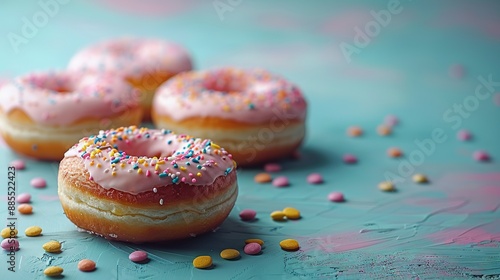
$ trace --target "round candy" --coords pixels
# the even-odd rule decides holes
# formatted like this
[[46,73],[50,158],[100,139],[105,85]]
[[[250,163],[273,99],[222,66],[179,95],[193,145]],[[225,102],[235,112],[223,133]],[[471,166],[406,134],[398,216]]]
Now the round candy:
[[18,210],[20,214],[28,215],[33,213],[33,207],[29,204],[25,203],[21,203],[23,204],[18,205]]
[[87,272],[94,271],[96,267],[96,263],[94,261],[87,259],[83,259],[78,262],[78,268],[80,271]]
[[261,249],[261,245],[257,243],[247,243],[244,248],[244,252],[249,255],[256,255],[260,253],[262,248]]
[[387,115],[384,120],[384,123],[389,126],[391,127],[397,125],[399,122],[398,118],[394,115]]
[[272,181],[272,178],[270,174],[266,173],[260,173],[256,175],[255,174],[254,180],[255,182],[260,183],[267,183]]
[[379,125],[377,128],[377,133],[382,136],[386,136],[391,134],[392,132],[392,130],[390,126],[386,125]]
[[292,207],[285,207],[282,212],[284,213],[287,219],[293,220],[300,219],[301,217],[300,211]]
[[19,159],[17,160],[15,160],[9,163],[11,164],[8,166],[11,166],[18,170],[22,170],[25,169],[25,162],[23,160]]
[[473,156],[476,161],[489,161],[490,159],[490,157],[488,153],[484,151],[477,151],[475,152],[474,152]]
[[276,177],[272,182],[273,185],[277,187],[285,187],[289,185],[289,181],[287,177],[283,176],[278,176],[280,177]]
[[319,184],[323,183],[323,179],[321,175],[322,174],[317,173],[313,173],[307,176],[307,182],[311,184]]
[[199,268],[202,269],[211,267],[213,263],[212,262],[212,258],[209,256],[197,256],[193,261],[193,265],[195,268]]
[[352,164],[357,163],[357,157],[351,154],[345,154],[343,157],[343,161],[348,164]]
[[467,130],[463,129],[457,132],[457,138],[462,141],[467,141],[471,139],[472,138],[472,134]]
[[414,174],[412,178],[415,183],[426,183],[428,182],[428,178],[425,175],[421,174]]
[[40,177],[35,177],[37,178],[33,178],[30,182],[31,185],[36,188],[42,188],[46,187],[46,183],[45,179],[44,179]]
[[352,126],[347,129],[347,135],[353,137],[357,137],[362,135],[363,133],[363,129],[357,126]]
[[332,192],[328,194],[328,199],[333,202],[344,202],[344,195],[340,192]]
[[227,260],[231,260],[236,259],[240,257],[240,253],[238,250],[234,249],[225,249],[220,252],[221,259],[222,258]]
[[450,77],[457,79],[462,79],[465,75],[466,72],[464,66],[460,64],[452,64],[449,69],[449,73]]
[[283,221],[286,217],[285,213],[281,212],[283,211],[273,211],[270,215],[273,220],[278,221]]
[[402,152],[399,148],[398,148],[392,147],[394,148],[390,148],[387,150],[387,154],[391,157],[398,158],[396,157],[401,157],[403,153]]
[[28,193],[22,193],[18,195],[17,194],[16,201],[19,203],[29,203],[31,199],[31,195]]
[[49,266],[44,270],[44,274],[47,276],[52,277],[60,276],[63,272],[63,268],[62,268],[58,266]]
[[17,236],[18,232],[19,231],[15,228],[5,227],[7,228],[2,229],[1,232],[1,237],[4,238],[12,238]]
[[265,172],[269,172],[270,173],[274,172],[278,172],[282,169],[280,165],[276,163],[267,163],[269,164],[265,164],[264,167]]
[[255,219],[257,212],[255,210],[249,209],[243,209],[239,214],[240,218],[244,221],[250,221]]
[[284,250],[291,251],[295,251],[299,249],[300,247],[300,246],[297,240],[293,239],[287,239],[283,240],[279,243],[281,248]]
[[10,251],[17,251],[19,248],[19,243],[17,239],[13,238],[7,238],[3,240],[2,241],[0,244],[3,250]]
[[385,181],[380,183],[379,182],[378,188],[383,191],[390,192],[395,191],[395,187],[393,183],[389,181]]
[[245,240],[245,244],[253,243],[257,243],[262,246],[264,245],[264,241],[260,239],[254,238],[250,238],[252,239],[247,239]]
[[131,253],[130,252],[129,258],[131,261],[136,262],[143,262],[147,260],[148,258],[148,253],[144,251],[138,250],[139,251],[135,251]]
[[52,241],[46,242],[42,247],[46,252],[53,253],[57,253],[61,252],[61,243],[57,241],[53,240]]
[[27,228],[26,227],[25,234],[26,236],[31,237],[35,237],[41,235],[42,231],[42,228],[38,226],[31,226]]

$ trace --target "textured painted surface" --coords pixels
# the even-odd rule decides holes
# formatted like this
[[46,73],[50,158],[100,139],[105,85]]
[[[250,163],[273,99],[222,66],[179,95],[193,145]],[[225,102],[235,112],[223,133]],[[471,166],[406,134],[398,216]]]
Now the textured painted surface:
[[[35,70],[65,68],[73,53],[83,46],[100,39],[124,35],[158,36],[183,44],[191,51],[198,69],[224,65],[263,67],[287,77],[302,88],[309,102],[307,137],[299,159],[280,162],[283,168],[272,176],[288,176],[291,186],[281,188],[255,183],[252,178],[262,169],[242,169],[238,170],[240,193],[235,208],[220,229],[214,233],[175,243],[138,245],[110,242],[78,231],[63,215],[56,193],[57,164],[26,160],[27,169],[17,172],[17,193],[30,192],[34,214],[27,216],[17,215],[21,249],[16,254],[16,273],[7,272],[6,254],[2,253],[0,268],[11,279],[44,279],[43,270],[50,265],[63,266],[65,279],[77,279],[83,275],[77,268],[78,261],[84,258],[95,260],[98,269],[88,275],[100,279],[330,279],[381,278],[385,279],[500,278],[500,106],[500,25],[499,2],[443,1],[433,5],[419,1],[400,1],[397,13],[349,57],[343,55],[341,44],[355,45],[358,30],[364,30],[392,1],[307,2],[303,1],[216,1],[218,9],[211,1],[123,1],[102,1],[67,1],[31,34],[23,35],[24,17],[31,21],[34,15],[43,10],[39,3],[21,5],[14,1],[2,2],[0,36],[0,81]],[[259,238],[266,241],[261,256],[244,255],[236,262],[219,258],[219,251],[228,248],[243,249],[244,239]],[[271,221],[269,214],[288,206],[301,210],[302,220],[283,222]],[[380,137],[375,129],[390,114],[395,114],[401,121],[390,136]],[[6,186],[7,164],[17,157],[1,141],[0,149],[2,184]],[[192,268],[192,260],[198,255],[211,255],[215,265],[210,271]],[[297,239],[302,246],[298,252],[282,252],[278,242],[287,238]],[[147,251],[151,260],[146,265],[128,261],[128,255],[135,250]],[[396,193],[380,192],[376,186],[389,175],[396,179]],[[62,242],[63,252],[59,254],[44,253],[41,245],[52,239]],[[42,226],[43,236],[28,239],[21,233],[32,224]],[[244,209],[257,210],[257,220],[243,223],[237,214]],[[352,125],[360,125],[366,133],[358,138],[346,137],[345,130]],[[475,162],[472,156],[476,150],[486,150],[492,157],[491,162]],[[44,177],[48,183],[45,189],[34,189],[28,184],[33,177]],[[313,172],[323,174],[324,184],[309,185],[305,179]],[[394,145],[402,149],[404,156],[398,159],[388,158],[385,151]],[[343,192],[346,202],[331,203],[326,196],[333,191]],[[429,184],[414,184],[410,176],[418,172],[429,176]],[[474,137],[466,143],[455,138],[460,129],[468,129]],[[349,165],[342,163],[342,154],[356,154],[359,163]],[[0,219],[6,222],[7,215],[5,191],[1,197]],[[21,43],[11,44],[11,32],[25,38]],[[457,74],[456,64],[464,67]]]

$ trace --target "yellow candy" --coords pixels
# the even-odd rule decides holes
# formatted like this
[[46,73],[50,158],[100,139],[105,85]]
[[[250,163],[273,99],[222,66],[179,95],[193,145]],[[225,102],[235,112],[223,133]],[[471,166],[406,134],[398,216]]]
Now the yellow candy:
[[290,207],[285,207],[282,212],[286,215],[287,219],[296,220],[294,219],[299,219],[301,218],[300,211],[294,208]]
[[426,183],[428,182],[428,178],[425,175],[421,174],[415,174],[412,178],[414,182],[419,183]]
[[245,244],[253,243],[257,243],[262,246],[264,245],[264,241],[260,239],[253,238],[251,239],[247,239],[245,240]]
[[10,228],[4,228],[1,232],[1,237],[4,238],[12,238],[17,236],[18,232],[18,230],[16,229],[11,230]]
[[212,258],[209,256],[197,256],[193,261],[193,265],[195,268],[199,268],[203,269],[204,268],[208,268],[212,266]]
[[224,259],[228,260],[232,260],[237,258],[240,257],[240,252],[238,250],[234,249],[225,249],[221,251],[220,256]]
[[61,243],[53,240],[46,243],[42,246],[45,251],[51,253],[59,253],[61,250]]
[[52,277],[59,276],[63,273],[63,268],[62,268],[58,266],[49,266],[51,267],[47,267],[44,271],[44,275]]
[[29,237],[33,237],[38,236],[41,234],[42,230],[43,229],[38,226],[30,226],[32,227],[28,227],[25,231],[25,235]]
[[295,251],[299,249],[300,247],[298,241],[293,239],[286,239],[284,240],[283,240],[279,243],[282,249],[284,250],[291,251]]
[[383,191],[390,192],[395,191],[395,187],[393,183],[389,181],[383,181],[385,182],[381,182],[378,186],[379,189]]
[[270,214],[271,218],[276,221],[280,221],[284,220],[286,216],[284,212],[277,210],[279,211],[275,211]]

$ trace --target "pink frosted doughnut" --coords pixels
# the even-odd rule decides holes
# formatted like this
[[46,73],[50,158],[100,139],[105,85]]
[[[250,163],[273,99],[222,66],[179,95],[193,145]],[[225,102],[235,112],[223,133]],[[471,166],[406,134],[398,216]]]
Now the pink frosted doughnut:
[[149,121],[152,100],[156,90],[160,85],[171,77],[181,72],[192,70],[192,64],[191,59],[187,51],[180,45],[160,39],[123,37],[102,41],[86,47],[77,53],[69,62],[68,68],[72,70],[88,72],[109,72],[117,74],[123,77],[133,86],[140,90],[141,94],[140,102],[144,111],[144,119]]
[[159,88],[153,103],[152,118],[156,126],[160,128],[169,128],[180,132],[214,140],[229,150],[239,165],[253,165],[269,161],[290,155],[300,146],[305,134],[306,102],[299,88],[286,80],[267,71],[259,69],[247,70],[228,67],[205,71],[181,73],[167,82]]
[[96,133],[102,129],[140,123],[141,110],[136,97],[136,91],[120,78],[109,75],[83,75],[67,72],[39,72],[20,77],[0,88],[0,132],[7,144],[18,153],[39,159],[50,160],[60,160],[63,156],[65,151],[85,135]]

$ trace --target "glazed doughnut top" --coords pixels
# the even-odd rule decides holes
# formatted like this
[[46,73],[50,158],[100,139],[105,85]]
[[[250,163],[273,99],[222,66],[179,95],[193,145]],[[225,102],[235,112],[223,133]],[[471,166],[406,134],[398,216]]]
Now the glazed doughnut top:
[[200,117],[215,117],[249,123],[265,123],[272,118],[304,120],[306,115],[306,102],[299,88],[283,78],[261,69],[255,69],[251,70],[227,67],[210,70],[186,72],[176,75],[160,87],[156,94],[153,106],[157,114],[166,115],[177,121],[190,118]]
[[226,176],[235,169],[236,165],[229,153],[209,140],[205,140],[184,135],[177,135],[168,130],[156,130],[132,126],[104,131],[100,131],[98,135],[86,137],[81,140],[66,152],[65,157],[79,157],[83,160],[84,164],[90,175],[89,179],[94,181],[106,189],[114,189],[132,194],[137,194],[148,191],[156,191],[156,187],[177,184],[182,182],[189,185],[205,186],[210,185],[220,176]]

